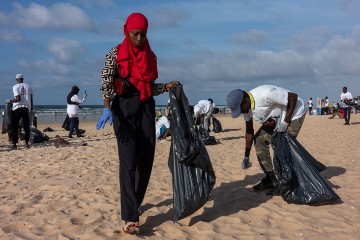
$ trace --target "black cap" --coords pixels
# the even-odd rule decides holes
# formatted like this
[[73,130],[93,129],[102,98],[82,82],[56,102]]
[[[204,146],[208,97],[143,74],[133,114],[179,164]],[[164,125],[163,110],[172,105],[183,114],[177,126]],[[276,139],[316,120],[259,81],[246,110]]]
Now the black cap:
[[71,92],[74,92],[75,93],[79,91],[80,89],[75,85],[74,85],[71,90]]

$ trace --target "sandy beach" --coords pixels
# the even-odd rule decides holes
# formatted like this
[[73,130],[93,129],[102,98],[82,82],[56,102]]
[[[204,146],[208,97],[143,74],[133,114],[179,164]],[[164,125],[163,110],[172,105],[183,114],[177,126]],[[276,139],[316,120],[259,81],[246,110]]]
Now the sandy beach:
[[61,128],[62,123],[38,122],[38,129],[42,131],[49,126],[54,132],[45,132],[51,139],[47,142],[33,145],[27,150],[23,141],[18,144],[18,150],[10,150],[11,145],[7,140],[7,134],[0,134],[0,239],[136,239],[140,237],[144,239],[292,239],[355,239],[360,237],[360,150],[360,114],[351,114],[351,126],[343,126],[344,119],[328,119],[329,115],[325,116],[307,116],[298,138],[299,142],[319,161],[329,167],[321,173],[342,200],[332,205],[314,206],[288,204],[280,196],[269,196],[264,193],[255,193],[251,188],[264,176],[257,161],[254,148],[251,153],[252,168],[242,170],[240,164],[244,154],[244,118],[232,119],[227,115],[216,115],[222,124],[224,132],[210,134],[216,137],[218,144],[207,147],[217,178],[216,184],[212,194],[205,206],[192,215],[176,223],[172,222],[172,189],[171,174],[168,168],[170,141],[157,142],[154,165],[149,187],[142,206],[143,214],[140,218],[140,236],[133,236],[122,233],[123,222],[119,218],[120,209],[119,196],[118,164],[116,140],[112,128],[108,126],[100,131],[95,131],[95,122],[84,122],[80,120],[80,128],[86,130],[85,137],[69,139],[70,146],[55,148],[56,134],[66,139],[68,132]]

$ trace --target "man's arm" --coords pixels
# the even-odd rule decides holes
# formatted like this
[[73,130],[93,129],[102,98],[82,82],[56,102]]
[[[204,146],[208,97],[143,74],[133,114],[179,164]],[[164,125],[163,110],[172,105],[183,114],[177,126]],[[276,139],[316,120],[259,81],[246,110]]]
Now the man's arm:
[[249,157],[250,155],[251,148],[253,143],[254,136],[253,121],[251,118],[250,120],[245,122],[246,124],[246,128],[245,139],[246,143],[245,150],[245,157]]
[[291,118],[295,109],[298,98],[298,95],[296,93],[288,92],[288,98],[287,111],[284,120],[287,124],[290,124]]

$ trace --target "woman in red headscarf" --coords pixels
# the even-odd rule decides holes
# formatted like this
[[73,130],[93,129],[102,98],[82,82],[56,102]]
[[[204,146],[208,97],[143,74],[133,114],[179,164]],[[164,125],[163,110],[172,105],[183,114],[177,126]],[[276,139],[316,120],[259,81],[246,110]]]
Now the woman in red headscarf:
[[102,81],[102,86],[101,91],[104,102],[104,112],[97,124],[96,129],[103,128],[108,120],[113,123],[114,131],[117,139],[120,167],[121,218],[125,221],[125,225],[123,229],[125,233],[134,233],[139,231],[139,208],[144,198],[150,177],[153,164],[155,149],[155,102],[152,96],[167,92],[173,85],[178,83],[176,80],[166,84],[158,83],[154,83],[158,76],[156,58],[150,47],[147,37],[148,22],[145,16],[140,13],[133,13],[128,17],[124,26],[124,32],[125,38],[122,43],[112,49],[107,53],[103,70],[101,75]]

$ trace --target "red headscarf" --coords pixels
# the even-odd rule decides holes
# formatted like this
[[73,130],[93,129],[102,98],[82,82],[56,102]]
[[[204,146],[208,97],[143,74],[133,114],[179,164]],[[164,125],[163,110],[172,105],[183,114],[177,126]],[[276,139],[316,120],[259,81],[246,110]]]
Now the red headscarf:
[[117,51],[117,57],[116,61],[119,66],[119,73],[121,77],[126,77],[130,74],[130,81],[140,92],[140,100],[143,101],[147,100],[152,94],[151,89],[151,84],[158,76],[157,67],[153,52],[150,47],[148,40],[146,39],[142,47],[138,48],[133,47],[128,37],[128,32],[137,29],[142,29],[147,31],[148,27],[148,22],[146,18],[143,14],[139,13],[133,13],[128,17],[126,22],[124,26],[124,30],[125,38],[123,42],[118,45]]

